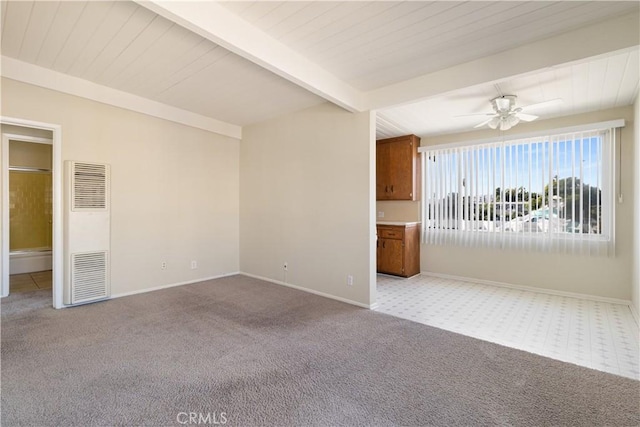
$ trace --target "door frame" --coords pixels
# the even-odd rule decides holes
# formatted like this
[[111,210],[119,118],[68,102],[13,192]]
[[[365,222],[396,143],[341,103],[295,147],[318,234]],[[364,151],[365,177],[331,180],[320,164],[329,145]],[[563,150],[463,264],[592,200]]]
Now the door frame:
[[[0,124],[51,131],[52,157],[52,261],[53,268],[52,275],[52,303],[54,308],[63,308],[63,233],[62,175],[63,171],[62,164],[61,129],[60,125],[15,118],[0,116]],[[0,187],[2,193],[0,214],[1,218],[2,240],[0,247],[0,297],[5,297],[9,295],[9,209],[8,203],[9,199],[9,162],[8,157],[9,139],[30,142],[43,142],[43,138],[11,134],[2,134],[2,143]]]

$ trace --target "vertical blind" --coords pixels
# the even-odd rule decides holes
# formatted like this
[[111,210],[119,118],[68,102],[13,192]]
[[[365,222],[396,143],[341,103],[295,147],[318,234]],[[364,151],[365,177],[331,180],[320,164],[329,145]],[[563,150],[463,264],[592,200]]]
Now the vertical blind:
[[614,238],[615,128],[577,131],[498,142],[441,148],[421,147],[424,183],[422,205],[423,242],[434,244],[454,244],[472,246],[610,255],[614,253]]

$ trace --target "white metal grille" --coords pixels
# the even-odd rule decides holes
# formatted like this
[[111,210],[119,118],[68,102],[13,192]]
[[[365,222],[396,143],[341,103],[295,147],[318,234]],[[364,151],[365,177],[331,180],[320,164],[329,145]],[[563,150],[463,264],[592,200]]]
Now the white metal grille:
[[108,268],[108,255],[107,251],[72,254],[71,259],[72,266],[71,271],[71,278],[72,304],[82,303],[105,298],[109,295]]
[[87,210],[98,211],[107,209],[108,179],[108,169],[106,165],[102,164],[98,164],[74,162],[72,170],[73,175],[72,196],[72,210],[76,211]]

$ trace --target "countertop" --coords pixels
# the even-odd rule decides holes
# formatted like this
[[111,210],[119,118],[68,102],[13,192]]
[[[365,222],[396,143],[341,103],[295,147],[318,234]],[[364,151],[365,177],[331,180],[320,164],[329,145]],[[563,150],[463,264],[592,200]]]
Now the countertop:
[[376,224],[379,225],[385,225],[406,226],[413,226],[421,223],[418,221],[412,221],[414,222],[408,221],[377,221]]

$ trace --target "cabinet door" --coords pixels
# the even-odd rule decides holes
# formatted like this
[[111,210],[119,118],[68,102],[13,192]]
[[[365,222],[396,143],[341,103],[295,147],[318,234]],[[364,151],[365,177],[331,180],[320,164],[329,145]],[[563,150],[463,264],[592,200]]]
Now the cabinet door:
[[419,200],[420,186],[420,170],[417,149],[421,140],[412,134],[406,136],[390,138],[377,141],[376,150],[377,161],[376,166],[377,170],[376,179],[376,200],[408,200],[415,201]]
[[389,146],[389,164],[392,165],[389,172],[390,178],[390,199],[397,200],[412,200],[414,188],[414,164],[415,160],[414,153],[415,148],[412,143],[412,138],[405,139],[385,144]]
[[403,243],[402,240],[388,239],[380,239],[378,246],[378,271],[391,274],[402,275],[404,268]]
[[389,192],[390,188],[390,173],[391,169],[390,160],[390,144],[377,144],[376,149],[376,200],[389,200],[391,193]]

